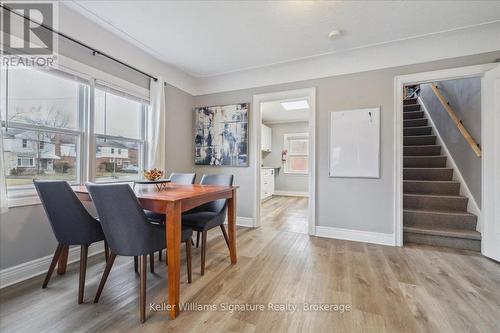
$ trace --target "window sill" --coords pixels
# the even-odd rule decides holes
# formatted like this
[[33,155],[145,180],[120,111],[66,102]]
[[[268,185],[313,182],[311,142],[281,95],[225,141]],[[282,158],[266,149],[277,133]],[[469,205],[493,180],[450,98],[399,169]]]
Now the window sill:
[[37,205],[41,203],[39,197],[35,195],[33,196],[22,197],[16,198],[9,198],[8,201],[8,207],[10,208],[26,206]]

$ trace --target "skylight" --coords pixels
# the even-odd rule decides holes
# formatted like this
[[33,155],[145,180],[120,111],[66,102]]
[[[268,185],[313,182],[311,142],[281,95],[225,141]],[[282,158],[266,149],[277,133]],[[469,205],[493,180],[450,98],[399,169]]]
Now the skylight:
[[307,100],[297,100],[293,101],[288,101],[280,102],[284,109],[288,111],[292,110],[307,109],[309,108],[309,105]]

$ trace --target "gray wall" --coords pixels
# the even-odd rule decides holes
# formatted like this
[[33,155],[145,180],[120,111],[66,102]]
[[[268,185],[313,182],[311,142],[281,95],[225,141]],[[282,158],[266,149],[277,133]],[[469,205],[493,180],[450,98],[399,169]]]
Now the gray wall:
[[[442,138],[462,175],[474,198],[477,204],[481,207],[481,158],[477,157],[469,145],[465,140],[432,90],[430,84],[425,84],[421,86],[421,97],[428,110],[437,130]],[[467,78],[456,80],[442,81],[438,83],[441,91],[465,127],[476,141],[481,144],[481,78]]]
[[192,161],[193,159],[192,149],[190,149],[191,143],[193,139],[192,133],[193,113],[193,109],[194,97],[191,95],[173,86],[167,85],[166,90],[166,164],[167,172],[191,172],[194,170]]
[[[253,94],[259,94],[311,87],[317,87],[316,133],[316,178],[316,211],[317,225],[385,233],[393,233],[394,187],[394,76],[491,62],[500,57],[500,51],[471,56],[455,58],[419,64],[319,79],[205,95],[195,97],[195,106],[251,102]],[[381,106],[381,179],[328,178],[328,134],[329,112],[357,108],[370,107]],[[255,193],[255,153],[252,142],[250,148],[250,168],[194,168],[199,172],[221,172],[234,173],[236,181],[240,186],[237,216],[254,217]],[[250,122],[254,120],[250,113]],[[251,125],[249,131],[254,131]],[[254,140],[251,135],[250,140]]]
[[267,126],[271,127],[272,131],[272,145],[271,152],[262,152],[262,164],[265,166],[281,167],[275,178],[275,190],[280,191],[308,192],[308,175],[294,174],[286,174],[284,171],[283,165],[281,161],[281,154],[284,147],[284,134],[303,133],[309,133],[308,122],[294,122],[292,123],[268,124]]

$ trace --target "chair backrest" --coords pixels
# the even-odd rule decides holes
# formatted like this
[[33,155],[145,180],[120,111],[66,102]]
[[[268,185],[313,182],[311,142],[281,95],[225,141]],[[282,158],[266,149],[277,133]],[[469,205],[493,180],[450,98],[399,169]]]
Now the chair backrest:
[[[233,182],[233,175],[223,174],[204,174],[201,179],[200,184],[205,185],[219,185],[232,186]],[[227,199],[220,199],[215,201],[210,202],[203,205],[197,210],[200,211],[209,211],[213,212],[218,213],[224,212],[226,205]]]
[[158,237],[152,234],[158,233],[154,226],[150,224],[136,196],[131,187],[127,184],[86,184],[87,188],[97,211],[105,235],[110,248],[115,254],[127,256],[136,256],[150,253],[158,248],[158,244],[154,244]]
[[194,173],[176,173],[174,172],[170,174],[170,179],[172,183],[182,184],[191,185],[189,184],[194,184],[196,176],[196,174]]
[[69,185],[66,181],[50,180],[34,180],[34,184],[43,206],[57,241],[61,244],[68,245],[76,245],[89,244],[104,238],[103,232],[99,223],[90,215]]

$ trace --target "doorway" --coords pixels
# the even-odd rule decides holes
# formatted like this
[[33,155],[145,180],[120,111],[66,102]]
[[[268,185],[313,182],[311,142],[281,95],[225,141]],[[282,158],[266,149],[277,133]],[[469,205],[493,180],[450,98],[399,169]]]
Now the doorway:
[[261,226],[295,232],[314,234],[315,168],[315,88],[287,91],[254,96],[254,112],[253,132],[255,139],[256,164],[255,169],[255,211],[256,221],[255,226]]
[[[490,237],[486,231],[495,229],[491,226],[498,224],[498,220],[490,217],[495,215],[495,206],[491,204],[495,198],[494,190],[492,195],[491,188],[495,182],[496,176],[492,169],[497,163],[492,153],[497,145],[494,140],[495,134],[500,129],[499,120],[492,116],[497,105],[489,105],[488,101],[493,100],[494,93],[491,84],[485,84],[489,72],[498,76],[499,64],[480,65],[399,76],[395,78],[395,99],[394,103],[395,115],[395,130],[394,134],[395,146],[395,244],[399,246],[403,246],[403,238],[404,202],[408,199],[403,197],[405,192],[404,175],[405,164],[409,163],[404,158],[404,149],[417,140],[434,140],[433,135],[406,138],[410,133],[403,132],[425,130],[423,126],[405,126],[405,123],[425,121],[419,114],[420,110],[416,110],[423,101],[415,96],[411,96],[411,89],[416,90],[427,84],[434,92],[436,96],[440,96],[439,88],[437,83],[452,80],[461,80],[471,78],[479,78],[481,82],[481,131],[480,135],[481,147],[481,192],[482,204],[480,210],[473,212],[478,215],[479,230],[482,234],[481,253],[493,257],[495,255],[485,253]],[[435,148],[427,144],[427,148],[423,146],[409,149],[413,151]],[[444,156],[433,158],[433,163],[440,163],[439,159],[445,160]],[[444,100],[443,105],[445,109],[451,105]],[[424,108],[423,115],[428,115],[429,111]],[[422,118],[418,120],[410,120],[413,116]],[[438,203],[434,200],[428,200],[428,203],[433,204]],[[424,162],[430,163],[430,159],[427,155]],[[420,197],[413,200],[416,202],[425,199]],[[413,158],[415,163],[422,159]],[[421,176],[431,177],[430,173]],[[457,122],[456,126],[460,126],[461,122]],[[439,143],[443,140],[438,136]],[[447,170],[437,170],[441,173]],[[422,184],[417,185],[422,189]]]

